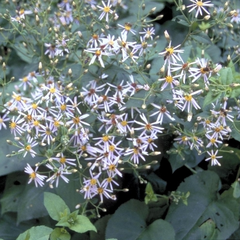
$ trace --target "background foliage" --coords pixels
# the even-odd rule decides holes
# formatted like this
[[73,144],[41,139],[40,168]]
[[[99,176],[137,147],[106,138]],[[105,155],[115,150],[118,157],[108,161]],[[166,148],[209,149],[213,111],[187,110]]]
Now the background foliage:
[[[17,117],[20,111],[8,110],[14,92],[30,98],[32,89],[24,91],[19,85],[19,81],[32,72],[36,72],[37,78],[36,88],[49,81],[60,84],[65,94],[72,99],[77,96],[81,114],[88,114],[86,121],[89,125],[89,142],[96,147],[96,141],[92,136],[101,138],[106,133],[119,140],[119,161],[116,165],[121,172],[115,179],[118,184],[102,202],[99,194],[87,199],[85,193],[84,181],[92,179],[88,171],[96,159],[91,164],[78,152],[69,139],[72,133],[63,123],[51,144],[40,144],[34,159],[28,152],[24,158],[19,145],[23,138],[28,140],[26,131],[19,138],[1,125],[0,157],[0,238],[5,240],[38,239],[123,240],[161,240],[224,239],[229,240],[240,239],[239,220],[240,189],[239,180],[240,148],[239,97],[240,90],[239,55],[239,22],[231,21],[240,10],[240,1],[212,1],[214,8],[209,7],[211,18],[205,15],[197,17],[185,7],[194,2],[169,0],[121,1],[116,6],[117,17],[111,14],[109,22],[99,19],[100,11],[98,7],[109,1],[67,1],[73,10],[73,20],[68,23],[59,19],[69,13],[59,6],[60,1],[12,1],[1,1],[0,6],[0,52],[2,68],[0,73],[1,89],[0,101],[1,119],[6,112],[11,118],[5,124],[10,125],[13,117]],[[122,79],[129,84],[129,76],[133,76],[135,83],[141,88],[132,93],[126,92],[122,104],[125,108],[116,104],[114,114],[119,115],[124,113],[132,127],[126,134],[117,132],[115,124],[109,132],[103,123],[111,119],[111,111],[95,111],[94,106],[83,101],[82,92],[94,78],[99,86],[103,83],[102,95],[109,86],[104,84],[121,85]],[[118,42],[124,28],[118,26],[130,23],[132,29],[141,32],[144,27],[155,28],[153,39],[148,39],[147,51],[138,55],[130,46],[126,54],[127,58],[122,60],[120,50],[117,54],[103,56],[104,68],[98,58],[93,64],[89,64],[94,55],[87,43],[94,33],[106,35],[110,33],[115,36]],[[140,163],[131,161],[130,156],[124,153],[137,146],[131,139],[137,139],[143,133],[136,131],[138,121],[142,122],[139,112],[144,114],[154,122],[157,118],[150,115],[157,111],[151,103],[166,106],[174,120],[165,116],[161,125],[164,129],[156,135],[154,151],[147,149],[148,153]],[[207,59],[206,71],[209,78],[209,83],[194,80],[189,72],[185,84],[179,75],[175,74],[178,82],[175,86],[164,89],[161,80],[166,78],[168,54],[162,54],[169,44],[177,47],[180,43],[182,63],[190,63],[202,58]],[[36,188],[33,182],[28,185],[28,177],[23,168],[29,163],[33,167],[37,164],[48,177],[54,176],[45,165],[53,162],[52,158],[57,157],[61,151],[70,158],[74,158],[78,164],[71,168],[65,167],[73,174],[66,175],[70,182],[60,179],[59,185],[55,188],[55,181]],[[224,129],[227,133],[220,140],[220,144],[208,147],[209,139],[206,135],[212,133],[204,123],[208,120],[214,125],[222,121],[218,119],[222,112],[226,121]],[[198,95],[192,95],[200,106],[197,110],[191,105],[191,111],[177,107],[182,103],[173,93],[174,88],[190,94],[199,91]],[[46,52],[46,42],[54,45],[57,40],[67,40],[60,55],[50,58]],[[24,19],[18,22],[17,17],[21,8],[32,11],[28,16],[27,12]],[[128,33],[129,41],[140,43],[140,34],[135,35]],[[211,150],[215,152],[221,165],[213,164]],[[130,119],[131,110],[138,108],[138,112]],[[49,103],[49,108],[56,109],[53,103]],[[94,103],[101,107],[101,100]],[[201,138],[201,144],[196,143]],[[105,81],[104,74],[108,75]],[[42,142],[36,137],[38,143]],[[200,66],[194,63],[196,68]]]

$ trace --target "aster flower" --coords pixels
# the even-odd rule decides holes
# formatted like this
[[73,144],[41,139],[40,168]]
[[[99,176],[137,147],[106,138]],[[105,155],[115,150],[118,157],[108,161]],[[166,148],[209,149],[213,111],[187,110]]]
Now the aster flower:
[[23,156],[24,157],[28,154],[26,153],[31,153],[29,154],[33,157],[35,157],[35,156],[37,153],[32,149],[33,147],[38,145],[38,143],[34,140],[32,139],[34,138],[29,138],[27,142],[27,143],[24,144],[20,142],[19,143],[23,148],[18,151],[18,152],[22,152],[24,153]]
[[140,44],[138,44],[134,45],[133,52],[136,53],[134,52],[139,51],[138,55],[141,56],[146,52],[147,48],[152,47],[152,44],[149,44],[146,42],[144,37],[140,36]]
[[198,80],[199,78],[203,77],[205,85],[208,86],[209,84],[209,78],[210,78],[212,73],[212,69],[208,66],[208,60],[204,58],[198,59],[200,58],[197,58],[196,63],[198,65],[197,69],[196,67],[190,67],[189,72],[192,74],[188,77],[193,77],[192,83]]
[[34,171],[31,166],[28,163],[26,168],[25,166],[25,168],[24,172],[28,174],[29,174],[29,179],[28,184],[32,182],[33,180],[34,182],[36,187],[38,187],[38,185],[42,187],[44,184],[44,179],[48,177],[45,177],[47,176],[41,175],[37,173],[38,167],[34,168],[36,169]]
[[164,81],[163,85],[161,87],[161,91],[163,91],[169,84],[172,90],[175,86],[175,85],[179,85],[179,81],[174,78],[174,77],[169,74],[169,76],[168,74],[165,78],[161,78],[157,80],[160,81]]
[[46,163],[46,167],[47,167],[55,173],[52,176],[45,181],[50,182],[50,186],[51,185],[55,182],[55,186],[58,187],[60,178],[66,182],[67,184],[69,181],[69,179],[63,175],[68,175],[72,173],[70,172],[62,165],[58,168],[51,166],[53,165],[47,164]]
[[106,52],[101,48],[97,47],[99,48],[92,48],[86,49],[83,51],[89,52],[93,54],[94,54],[90,62],[89,61],[89,65],[93,64],[96,60],[97,59],[102,67],[104,68],[105,67],[104,63],[102,59],[102,56],[108,56],[112,55],[111,53],[107,52]]
[[207,7],[212,7],[215,5],[211,4],[211,1],[202,2],[204,1],[202,0],[190,0],[193,4],[187,6],[187,8],[192,8],[188,10],[190,11],[188,12],[192,12],[195,9],[197,9],[195,16],[197,18],[200,13],[201,17],[203,14],[203,10],[206,14],[210,15],[210,14],[206,8]]
[[148,152],[146,152],[142,147],[138,147],[136,146],[132,148],[129,148],[125,151],[124,156],[126,156],[131,155],[130,160],[133,161],[134,164],[139,164],[139,160],[142,159],[144,162],[145,160],[145,159],[144,155],[148,156]]
[[141,115],[140,113],[140,118],[142,119],[143,123],[135,120],[136,123],[142,126],[140,127],[135,128],[135,130],[143,130],[143,132],[150,132],[154,131],[158,133],[162,133],[163,128],[156,126],[154,125],[159,125],[159,123],[157,122],[151,123],[147,120],[146,116],[142,113]]
[[170,113],[167,109],[166,106],[162,105],[160,106],[156,104],[152,103],[150,104],[159,110],[157,111],[156,111],[152,114],[149,116],[154,116],[158,114],[156,122],[159,122],[160,124],[161,125],[163,121],[164,116],[167,116],[171,121],[175,121],[176,120],[172,117],[171,117]]
[[[194,95],[201,94],[202,92],[202,90],[198,90],[194,92],[190,93],[186,93],[181,90],[177,90],[173,92],[177,95],[174,98],[173,96],[173,100],[180,100],[180,105],[177,106],[183,111],[187,108],[187,112],[190,113],[192,112],[192,106],[196,109],[201,109],[197,102],[193,97]],[[184,104],[182,106],[181,102],[182,103]]]
[[77,160],[75,159],[66,158],[66,156],[62,153],[59,154],[58,153],[56,157],[52,157],[52,159],[58,162],[65,167],[66,167],[66,164],[73,165],[71,166],[76,166],[75,161]]
[[130,23],[125,23],[124,26],[120,24],[118,24],[119,27],[123,29],[121,33],[121,34],[126,35],[130,32],[135,35],[136,33],[136,31],[132,29],[132,24]]
[[8,116],[8,112],[6,113],[2,116],[0,114],[0,129],[1,131],[3,127],[4,128],[6,129],[7,127],[5,123],[6,122],[10,120],[10,118]]
[[171,45],[171,41],[170,41],[168,46],[164,49],[166,50],[158,54],[164,56],[164,61],[170,65],[170,63],[177,63],[179,61],[183,62],[182,58],[181,58],[180,54],[184,52],[183,50],[179,49],[177,49],[181,46],[180,44],[174,47]]
[[101,15],[99,16],[99,20],[102,20],[105,16],[107,23],[109,20],[109,13],[112,14],[113,14],[113,10],[111,10],[112,5],[110,4],[110,0],[108,0],[108,2],[106,5],[104,1],[102,1],[103,7],[98,5],[97,6],[100,10],[101,11],[102,11]]
[[44,44],[46,48],[47,46],[47,49],[44,54],[49,56],[49,58],[54,58],[56,56],[63,55],[63,51],[61,50],[54,44],[44,43],[46,44]]
[[18,115],[16,119],[15,120],[15,116],[14,115],[10,121],[9,126],[9,127],[12,134],[14,134],[15,137],[18,133],[18,135],[22,135],[22,134],[24,131],[23,127],[22,127],[24,120],[21,115]]
[[150,27],[152,28],[143,28],[143,31],[141,32],[139,32],[139,34],[143,34],[143,39],[149,39],[149,37],[152,41],[153,39],[153,35],[155,35],[155,31],[154,27]]
[[231,22],[234,22],[238,24],[240,23],[240,9],[236,9],[238,10],[235,10],[229,13],[231,13]]
[[108,200],[109,198],[113,200],[117,199],[113,196],[109,194],[113,192],[113,190],[109,189],[108,189],[106,184],[101,183],[98,187],[95,195],[97,195],[98,194],[100,198],[100,201],[102,204],[103,200],[103,196],[107,198]]
[[206,158],[205,161],[209,161],[210,159],[211,163],[211,166],[217,165],[220,166],[222,165],[218,162],[218,159],[224,157],[222,156],[217,156],[218,152],[218,150],[215,151],[215,153],[212,149],[211,152],[207,151],[207,152],[210,157]]

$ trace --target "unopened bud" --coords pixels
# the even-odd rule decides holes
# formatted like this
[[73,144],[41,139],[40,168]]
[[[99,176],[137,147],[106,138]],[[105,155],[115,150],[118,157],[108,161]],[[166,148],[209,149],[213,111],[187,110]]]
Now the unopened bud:
[[37,15],[36,14],[35,19],[37,23],[38,24],[40,20],[39,21],[39,16]]
[[145,10],[145,4],[142,4],[142,10]]
[[146,69],[150,69],[151,68],[151,64],[147,64]]
[[211,16],[210,15],[206,15],[204,18],[205,21],[206,19],[206,21],[210,19]]
[[153,7],[150,11],[149,13],[152,14],[156,9],[156,7]]
[[228,8],[229,2],[227,1],[224,5],[224,10],[226,11]]
[[81,206],[81,204],[77,204],[75,207],[75,209],[79,209]]
[[71,77],[72,73],[71,67],[68,71],[68,73]]
[[156,18],[156,20],[160,20],[165,16],[163,15],[158,15]]
[[6,70],[6,65],[4,61],[2,65],[3,70]]
[[165,30],[164,33],[164,35],[167,41],[170,42],[171,40],[170,35],[169,35],[167,30]]
[[42,64],[43,63],[39,62],[39,66],[38,67],[39,71],[42,71]]
[[12,145],[12,141],[10,140],[6,140],[6,142],[10,145]]
[[153,151],[155,152],[151,152],[149,155],[153,156],[160,155],[162,153],[159,151]]

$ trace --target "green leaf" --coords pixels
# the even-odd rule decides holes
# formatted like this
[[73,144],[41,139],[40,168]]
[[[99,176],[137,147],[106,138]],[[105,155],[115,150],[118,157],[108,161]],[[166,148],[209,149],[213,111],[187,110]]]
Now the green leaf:
[[[16,151],[16,148],[12,145],[7,144],[5,140],[11,140],[13,136],[12,135],[9,130],[2,129],[1,132],[0,152],[1,157],[0,166],[0,176],[2,176],[12,172],[17,172],[15,171],[23,170],[27,163],[31,163],[33,165],[38,162],[42,159],[38,157],[32,158],[31,155],[27,155],[25,158],[22,158],[21,154],[9,157],[6,157],[6,155],[11,153],[12,151]],[[2,92],[2,87],[1,90]]]
[[233,187],[233,194],[234,198],[239,198],[240,196],[240,185],[239,181],[235,181],[231,186]]
[[148,208],[146,204],[137,200],[133,199],[131,199],[131,200],[121,205],[115,212],[109,220],[107,225],[106,232],[106,238],[114,238],[128,240],[134,240],[138,238],[147,226],[146,224],[146,220],[148,215]]
[[217,227],[215,223],[212,219],[209,219],[207,220],[199,227],[202,233],[203,238],[207,239],[208,240],[216,240],[217,238]]
[[209,170],[213,171],[218,174],[219,177],[224,180],[225,183],[229,183],[230,186],[232,182],[230,182],[229,177],[229,175],[234,174],[235,169],[237,169],[239,164],[240,164],[240,150],[235,148],[229,147],[225,147],[221,149],[224,151],[218,153],[224,157],[220,159],[221,165],[221,167],[211,166],[208,167]]
[[[240,121],[235,121],[233,122],[229,122],[229,126],[232,131],[231,133],[231,137],[238,141],[240,141]],[[238,151],[237,148],[236,150]],[[240,155],[239,156],[240,158]]]
[[95,231],[95,232],[97,231],[96,228],[90,221],[87,217],[82,215],[78,215],[74,222],[74,224],[71,224],[69,228],[74,231],[80,233],[84,233],[88,231]]
[[233,83],[233,78],[234,80],[231,68],[227,67],[226,67],[224,68],[223,68],[219,71],[221,83],[225,85],[229,85]]
[[52,232],[50,236],[50,240],[69,240],[71,239],[71,235],[63,228],[55,228]]
[[172,226],[167,222],[161,219],[155,221],[146,228],[141,235],[137,240],[167,240],[175,240],[175,232]]
[[147,204],[151,201],[156,202],[157,200],[157,198],[153,190],[152,186],[150,182],[148,182],[146,186],[145,191],[146,196],[145,199],[144,198],[146,204]]
[[97,230],[97,232],[95,232],[91,231],[90,234],[90,240],[105,240],[105,232],[108,221],[110,219],[111,215],[107,215],[103,217],[96,221],[95,224],[94,224]]
[[216,94],[211,91],[209,91],[205,97],[204,100],[203,104],[203,108],[208,105],[214,102],[218,99],[220,99],[220,98],[222,94],[221,92],[217,94]]
[[61,220],[60,219],[68,214],[70,214],[70,211],[68,207],[62,199],[57,195],[52,193],[46,192],[44,194],[44,205],[46,208],[51,218],[57,221]]
[[[239,203],[233,196],[233,189],[226,191],[219,197],[218,193],[220,181],[218,176],[214,172],[208,171],[204,171],[189,177],[179,186],[178,191],[185,192],[190,192],[190,195],[188,199],[188,206],[186,206],[182,203],[177,204],[179,205],[172,204],[169,209],[166,219],[169,223],[171,223],[176,233],[176,239],[179,240],[206,239],[205,235],[210,235],[215,237],[215,239],[227,239],[238,227]],[[208,227],[198,228],[203,224],[210,219],[216,224],[217,234],[211,232]]]
[[193,39],[200,43],[210,44],[212,43],[211,40],[206,33],[200,32],[199,31],[197,32],[192,35],[191,34],[192,39]]
[[157,202],[150,202],[148,205],[149,209],[149,213],[148,217],[147,222],[153,222],[155,220],[162,218],[166,212],[169,206],[169,198],[164,198],[160,197]]
[[48,240],[50,235],[52,231],[52,229],[48,227],[44,226],[36,226],[38,227],[33,227],[18,236],[17,240]]

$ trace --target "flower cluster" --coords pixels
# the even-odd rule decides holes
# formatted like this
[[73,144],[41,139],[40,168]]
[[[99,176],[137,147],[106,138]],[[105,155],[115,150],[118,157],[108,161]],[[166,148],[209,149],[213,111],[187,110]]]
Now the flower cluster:
[[[6,99],[0,120],[0,129],[7,129],[7,122],[15,140],[13,144],[18,150],[9,156],[20,154],[24,157],[41,157],[42,161],[37,164],[35,170],[28,163],[25,169],[30,178],[29,183],[33,181],[36,186],[42,186],[46,183],[57,187],[61,181],[69,182],[69,174],[79,173],[81,186],[79,192],[83,194],[85,199],[91,199],[98,195],[102,203],[105,198],[116,199],[115,190],[119,185],[119,179],[123,177],[124,167],[129,166],[135,170],[140,166],[148,165],[153,156],[160,154],[158,143],[159,135],[174,135],[174,146],[182,146],[189,153],[195,149],[207,161],[211,160],[211,165],[219,165],[221,148],[230,137],[233,130],[231,125],[238,113],[232,113],[232,109],[239,110],[239,106],[227,107],[231,103],[229,94],[223,97],[226,86],[234,88],[234,84],[225,84],[218,98],[209,104],[204,99],[212,89],[217,80],[221,78],[222,64],[213,63],[207,53],[186,55],[184,44],[173,45],[173,41],[166,30],[160,43],[167,43],[166,49],[156,49],[160,37],[151,21],[119,24],[115,21],[122,16],[118,12],[125,11],[128,7],[121,1],[103,1],[87,0],[77,4],[73,1],[67,0],[57,4],[58,12],[54,12],[48,20],[51,27],[45,33],[41,47],[34,45],[33,56],[39,54],[41,61],[36,69],[20,79],[13,92]],[[11,23],[27,28],[25,21],[35,13],[36,22],[41,27],[40,20],[46,9],[39,4],[34,10],[19,10],[16,17],[11,18]],[[190,13],[196,10],[195,18],[206,14],[210,15],[211,1],[199,1],[191,0],[187,8]],[[229,22],[239,23],[238,11],[231,10]],[[152,66],[158,62],[162,63],[155,73]],[[38,169],[45,166],[45,173],[41,174]]]

